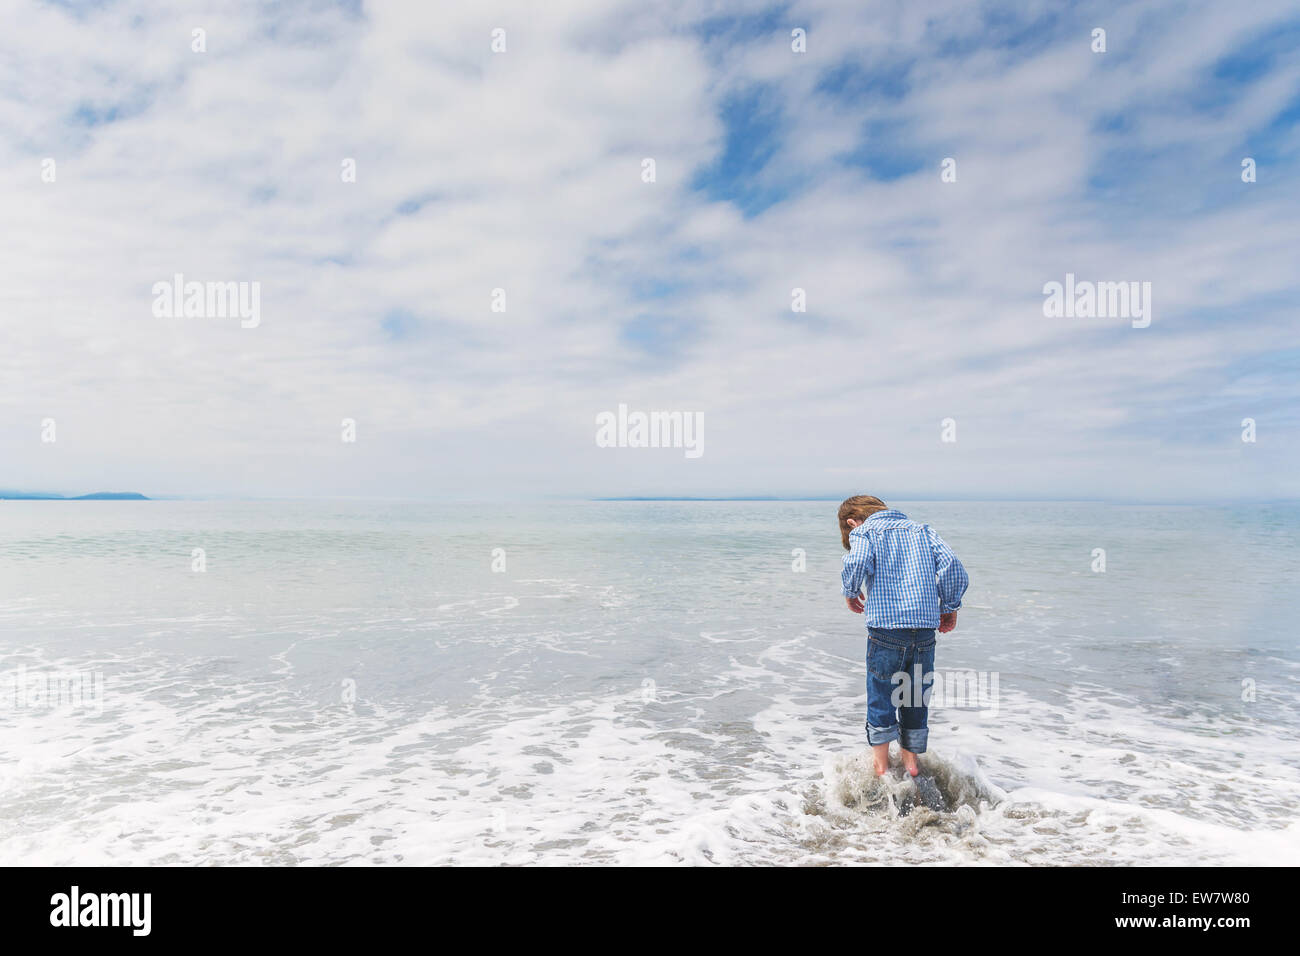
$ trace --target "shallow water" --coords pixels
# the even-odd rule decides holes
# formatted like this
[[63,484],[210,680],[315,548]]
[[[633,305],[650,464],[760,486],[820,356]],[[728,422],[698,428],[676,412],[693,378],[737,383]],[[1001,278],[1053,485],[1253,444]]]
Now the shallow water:
[[[847,863],[900,861],[953,864],[1300,863],[1299,653],[1294,629],[1300,512],[1293,504],[1206,508],[1047,503],[903,503],[897,507],[936,526],[966,563],[973,581],[955,633],[939,637],[940,673],[981,672],[987,696],[934,706],[926,765],[953,811],[909,807],[908,781],[874,778],[864,740],[864,629],[839,596],[834,502],[562,502],[522,508],[393,502],[0,502],[0,863]],[[80,707],[39,698],[43,677],[80,676],[91,691]],[[1091,571],[1094,548],[1106,549],[1106,572]],[[193,548],[205,550],[206,571],[192,571]],[[504,548],[505,571],[493,572],[494,548]]]

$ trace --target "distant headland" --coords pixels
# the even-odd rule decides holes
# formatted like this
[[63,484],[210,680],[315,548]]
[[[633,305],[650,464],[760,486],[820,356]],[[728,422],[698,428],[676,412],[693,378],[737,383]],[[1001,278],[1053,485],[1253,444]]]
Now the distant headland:
[[97,500],[150,500],[144,495],[134,492],[99,492],[77,496],[68,496],[50,493],[17,491],[0,489],[0,500],[53,500],[74,501]]

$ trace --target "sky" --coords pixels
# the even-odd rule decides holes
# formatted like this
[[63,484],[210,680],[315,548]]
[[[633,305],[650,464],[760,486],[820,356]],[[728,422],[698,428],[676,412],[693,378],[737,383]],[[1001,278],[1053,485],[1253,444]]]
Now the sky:
[[[546,3],[286,2],[0,2],[0,489],[164,495],[446,497],[873,494],[903,498],[1099,498],[1190,501],[1296,497],[1300,489],[1300,242],[1300,9],[1293,1],[1088,3],[816,0],[789,3],[550,0]],[[598,444],[597,418],[619,407],[688,414],[700,427],[700,452]],[[1150,283],[1150,319],[1045,315],[1044,286],[1079,281]],[[159,315],[155,284],[185,281],[258,284],[259,317]]]

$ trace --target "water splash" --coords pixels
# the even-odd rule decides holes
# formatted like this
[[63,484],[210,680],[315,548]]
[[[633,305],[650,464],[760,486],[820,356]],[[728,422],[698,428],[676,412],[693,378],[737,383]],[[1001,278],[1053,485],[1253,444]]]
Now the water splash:
[[1006,794],[987,779],[973,759],[963,756],[950,758],[934,752],[919,756],[920,776],[915,780],[906,774],[896,756],[892,755],[890,773],[880,776],[875,773],[871,751],[864,749],[854,753],[831,758],[822,769],[827,810],[848,814],[885,813],[901,818],[914,817],[914,823],[924,826],[946,815],[961,814],[963,807],[974,813],[1001,803]]

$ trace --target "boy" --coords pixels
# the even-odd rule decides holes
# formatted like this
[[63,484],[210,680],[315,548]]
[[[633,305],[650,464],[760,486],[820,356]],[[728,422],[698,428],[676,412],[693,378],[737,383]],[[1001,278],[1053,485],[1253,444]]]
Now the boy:
[[[838,514],[843,546],[849,552],[843,558],[842,587],[848,607],[855,613],[864,613],[869,635],[867,657],[867,734],[877,775],[887,773],[889,742],[899,740],[903,767],[914,778],[919,772],[917,755],[927,750],[929,685],[933,682],[935,629],[944,634],[956,627],[956,614],[969,581],[965,569],[950,548],[928,525],[919,525],[873,496],[859,495],[844,500]],[[896,710],[891,696],[895,683],[903,686],[905,703]],[[865,583],[868,592],[864,602],[861,591]]]

